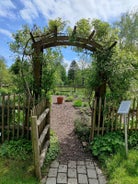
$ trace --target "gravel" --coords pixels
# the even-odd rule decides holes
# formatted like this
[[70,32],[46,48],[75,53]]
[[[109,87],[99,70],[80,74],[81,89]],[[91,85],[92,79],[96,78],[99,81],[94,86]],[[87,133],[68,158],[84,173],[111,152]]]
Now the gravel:
[[74,120],[77,118],[79,110],[74,108],[72,105],[72,102],[65,102],[64,100],[63,104],[57,104],[57,96],[53,96],[52,98],[52,102],[51,121],[51,128],[54,130],[58,137],[60,145],[60,153],[58,158],[62,163],[62,160],[65,164],[65,161],[74,160],[82,160],[91,158],[91,154],[87,152],[84,151],[82,144],[78,138],[74,131]]

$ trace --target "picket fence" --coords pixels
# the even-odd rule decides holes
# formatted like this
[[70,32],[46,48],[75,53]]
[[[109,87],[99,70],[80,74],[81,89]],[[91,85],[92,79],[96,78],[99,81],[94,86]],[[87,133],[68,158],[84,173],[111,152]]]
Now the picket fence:
[[2,143],[6,140],[17,139],[21,138],[25,138],[30,139],[31,137],[31,123],[30,121],[31,109],[33,105],[33,101],[34,100],[30,99],[24,95],[20,95],[15,94],[11,95],[0,95],[0,142],[2,142]]
[[[91,111],[91,133],[90,139],[93,140],[93,138],[97,135],[103,135],[107,132],[111,132],[119,130],[124,130],[124,120],[123,116],[117,113],[119,106],[119,104],[115,104],[114,102],[109,102],[105,99],[104,103],[103,104],[101,99],[94,99]],[[138,99],[134,98],[135,99],[131,99],[131,107],[129,112],[127,116],[127,125],[128,131],[134,131],[138,130]]]

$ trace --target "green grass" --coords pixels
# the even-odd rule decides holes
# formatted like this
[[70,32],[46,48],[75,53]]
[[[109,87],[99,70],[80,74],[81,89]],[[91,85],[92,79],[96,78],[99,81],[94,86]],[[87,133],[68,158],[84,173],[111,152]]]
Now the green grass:
[[29,159],[25,161],[23,160],[19,160],[7,159],[0,157],[0,184],[39,184],[39,183],[36,179],[34,175],[34,170],[32,160]]
[[109,176],[108,181],[109,181],[108,184],[138,184],[138,150],[130,150],[128,156],[127,160],[125,156],[125,155],[121,153],[122,154],[118,153],[117,154],[109,158],[106,162],[106,167],[107,175]]
[[[34,174],[33,154],[32,151],[32,145],[31,141],[23,139],[18,139],[20,140],[15,140],[7,141],[1,145],[0,146],[0,184],[38,184],[40,183],[36,178]],[[50,141],[50,147],[46,156],[46,158],[44,166],[44,170],[42,170],[42,172],[46,170],[47,170],[48,166],[51,162],[53,160],[57,157],[59,150],[59,146],[58,139],[54,132],[52,130],[50,133],[51,138]]]
[[29,141],[25,139],[20,139],[18,140],[13,140],[4,142],[1,146],[0,144],[0,184],[39,184],[39,183],[34,175],[34,169],[32,151],[32,146],[31,141]]

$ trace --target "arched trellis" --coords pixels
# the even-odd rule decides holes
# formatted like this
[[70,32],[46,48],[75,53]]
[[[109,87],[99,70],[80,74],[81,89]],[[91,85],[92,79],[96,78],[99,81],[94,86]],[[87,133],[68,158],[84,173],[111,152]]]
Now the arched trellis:
[[88,51],[94,52],[98,50],[103,51],[107,49],[110,49],[115,46],[116,42],[115,42],[108,48],[104,48],[101,44],[97,43],[94,39],[95,30],[93,30],[91,34],[87,37],[89,38],[82,38],[76,35],[76,27],[75,25],[72,34],[73,35],[67,35],[63,33],[58,33],[57,31],[57,27],[55,27],[55,30],[50,33],[47,34],[42,36],[34,37],[32,33],[30,31],[30,35],[33,42],[32,44],[33,52],[32,59],[33,57],[33,67],[34,85],[34,94],[37,99],[41,94],[41,89],[42,71],[42,60],[43,50],[51,47],[62,46],[72,46],[79,47],[83,49],[90,50]]

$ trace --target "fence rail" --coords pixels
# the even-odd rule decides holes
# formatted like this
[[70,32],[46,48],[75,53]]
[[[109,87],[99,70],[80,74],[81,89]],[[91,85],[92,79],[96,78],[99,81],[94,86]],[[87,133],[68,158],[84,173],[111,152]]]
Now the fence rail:
[[42,177],[41,169],[43,165],[46,155],[48,148],[50,144],[50,103],[44,99],[32,109],[32,118],[31,116],[32,122],[32,143],[33,147],[34,159],[35,173],[38,178],[41,179]]

